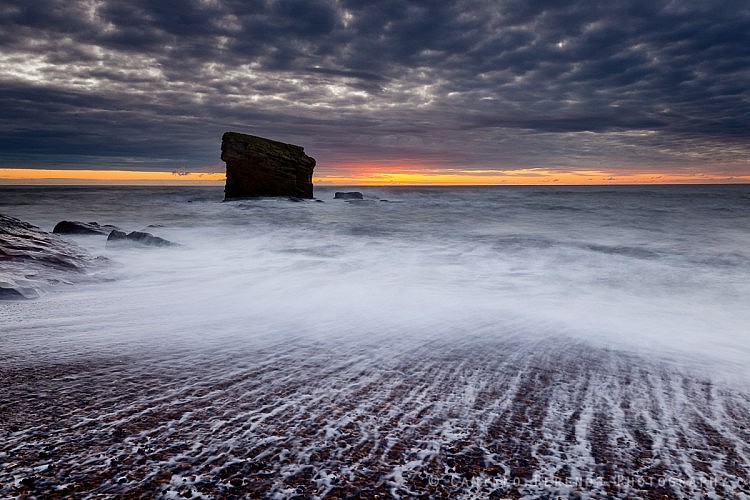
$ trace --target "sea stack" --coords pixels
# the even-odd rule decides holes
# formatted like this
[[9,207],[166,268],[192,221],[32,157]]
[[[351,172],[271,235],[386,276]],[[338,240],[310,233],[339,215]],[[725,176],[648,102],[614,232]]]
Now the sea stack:
[[266,196],[280,196],[296,198],[313,198],[312,174],[316,163],[315,159],[306,155],[303,147],[236,132],[227,132],[222,136],[221,158],[226,164],[225,200]]

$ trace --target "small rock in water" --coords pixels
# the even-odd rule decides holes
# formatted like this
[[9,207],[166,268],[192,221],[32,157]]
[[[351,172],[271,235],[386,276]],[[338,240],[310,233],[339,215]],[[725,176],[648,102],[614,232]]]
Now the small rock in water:
[[118,230],[112,230],[109,235],[107,239],[108,243],[123,240],[127,240],[128,236],[125,232]]
[[107,225],[100,225],[96,222],[91,222],[87,223],[78,221],[67,221],[63,220],[56,224],[52,233],[61,234],[97,235],[105,235],[116,228],[115,226]]
[[107,239],[107,247],[114,245],[128,244],[147,247],[157,247],[176,246],[177,244],[165,239],[158,237],[146,232],[136,231],[129,233],[117,230],[112,230]]
[[21,292],[22,289],[13,283],[5,282],[0,282],[0,300],[24,300],[30,298],[35,298],[39,295],[32,289],[28,289],[25,294]]
[[362,200],[364,195],[360,192],[353,191],[351,192],[335,192],[334,199]]

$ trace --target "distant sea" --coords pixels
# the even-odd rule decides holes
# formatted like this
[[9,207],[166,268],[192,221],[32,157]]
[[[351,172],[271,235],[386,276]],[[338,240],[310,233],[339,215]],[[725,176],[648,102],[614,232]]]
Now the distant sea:
[[[265,199],[224,202],[221,187],[0,187],[0,212],[50,230],[61,220],[93,221],[151,233],[181,245],[171,249],[107,249],[104,236],[65,237],[111,262],[93,281],[57,288],[36,300],[0,303],[0,485],[0,496],[27,493],[147,494],[157,492],[211,496],[246,493],[272,496],[374,494],[510,495],[575,494],[680,496],[750,494],[750,186],[676,186],[315,188],[316,201]],[[363,201],[333,200],[335,191],[361,190]]]

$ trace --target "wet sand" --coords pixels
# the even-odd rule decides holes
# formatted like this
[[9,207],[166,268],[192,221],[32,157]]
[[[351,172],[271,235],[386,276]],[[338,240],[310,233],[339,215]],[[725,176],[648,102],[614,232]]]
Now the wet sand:
[[750,495],[750,395],[689,376],[678,369],[626,353],[596,348],[566,338],[489,340],[476,337],[463,342],[434,340],[421,345],[340,340],[315,342],[299,338],[265,346],[155,351],[139,355],[36,364],[20,356],[0,365],[0,496],[79,497],[107,495],[208,497],[251,496],[305,497],[394,496],[519,498],[528,495],[670,498],[710,495],[721,497]]

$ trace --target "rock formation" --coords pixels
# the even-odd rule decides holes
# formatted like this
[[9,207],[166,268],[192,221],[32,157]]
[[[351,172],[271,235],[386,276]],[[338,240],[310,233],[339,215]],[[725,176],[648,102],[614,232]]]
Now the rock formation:
[[97,261],[87,253],[83,249],[55,235],[43,231],[37,227],[15,218],[0,215],[0,300],[37,298],[44,291],[55,285],[85,279],[87,269]]
[[97,235],[105,235],[118,228],[111,225],[100,225],[95,222],[90,222],[88,223],[76,221],[61,221],[56,224],[52,233],[61,234]]
[[108,248],[114,245],[122,245],[122,244],[147,247],[158,247],[177,246],[177,244],[162,238],[158,237],[146,232],[134,231],[126,234],[125,232],[117,230],[113,230],[109,235],[107,239],[107,246]]
[[222,137],[221,158],[226,164],[225,199],[267,196],[281,196],[299,198],[313,198],[312,174],[316,163],[315,159],[305,155],[303,147],[279,142],[255,136],[232,132],[227,132]]
[[334,199],[357,200],[363,200],[363,193],[354,191],[352,192],[335,192]]

